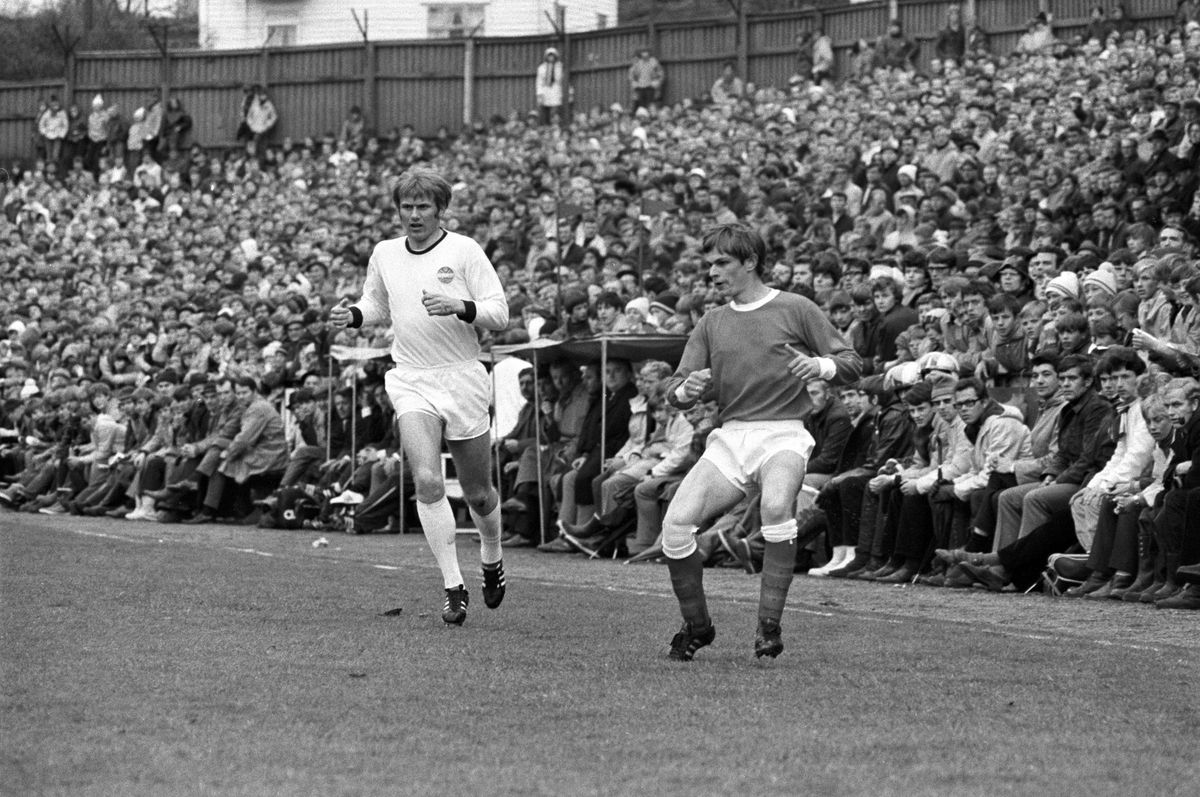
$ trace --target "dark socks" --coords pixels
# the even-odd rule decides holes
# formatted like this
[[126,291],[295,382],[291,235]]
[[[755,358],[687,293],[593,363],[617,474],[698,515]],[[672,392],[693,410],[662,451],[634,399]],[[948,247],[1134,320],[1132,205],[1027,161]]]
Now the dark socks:
[[973,553],[984,553],[991,552],[993,537],[977,534],[972,532],[964,548],[965,551]]
[[761,577],[759,615],[760,620],[770,619],[779,622],[781,619],[789,588],[793,578],[796,546],[794,540],[785,542],[765,542],[763,558],[763,567]]
[[683,619],[695,628],[706,628],[710,623],[703,587],[703,557],[699,551],[695,551],[684,559],[667,558],[667,562],[673,589],[679,603]]

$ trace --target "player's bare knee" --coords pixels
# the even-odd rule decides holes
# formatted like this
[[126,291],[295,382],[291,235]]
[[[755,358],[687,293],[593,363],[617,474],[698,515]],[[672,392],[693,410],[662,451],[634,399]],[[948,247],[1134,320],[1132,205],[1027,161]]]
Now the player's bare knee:
[[470,508],[481,514],[485,514],[490,507],[490,500],[493,493],[491,486],[487,485],[480,487],[468,487],[463,484],[463,496]]
[[440,472],[415,470],[413,474],[416,499],[422,503],[430,504],[439,502],[445,494],[445,486]]
[[794,501],[783,495],[773,496],[763,495],[760,507],[760,512],[763,525],[776,525],[785,522],[790,519],[794,519],[793,510]]

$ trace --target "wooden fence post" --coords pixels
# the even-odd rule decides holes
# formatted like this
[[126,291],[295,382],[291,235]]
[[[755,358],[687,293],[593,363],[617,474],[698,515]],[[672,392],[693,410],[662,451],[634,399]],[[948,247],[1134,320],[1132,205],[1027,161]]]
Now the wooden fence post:
[[[76,58],[74,52],[70,52],[67,56],[65,66],[62,92],[64,107],[69,107],[75,103],[74,93],[76,86]],[[85,106],[90,109],[90,102]]]
[[363,102],[366,107],[364,115],[369,122],[376,130],[381,132],[381,120],[379,114],[376,46],[373,41],[368,40],[364,44],[364,56],[366,60],[364,67],[364,91]]
[[737,72],[743,81],[749,81],[749,52],[748,19],[743,3],[739,8],[737,18]]
[[164,49],[161,62],[160,89],[160,102],[165,106],[171,91],[172,79],[172,62],[171,57],[168,51]]
[[463,62],[463,126],[471,126],[474,121],[474,84],[475,62],[475,39],[473,35],[464,39]]

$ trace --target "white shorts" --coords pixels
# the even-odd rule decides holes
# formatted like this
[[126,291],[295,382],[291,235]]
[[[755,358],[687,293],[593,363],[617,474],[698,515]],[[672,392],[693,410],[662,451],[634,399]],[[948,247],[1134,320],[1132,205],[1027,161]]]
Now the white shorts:
[[476,361],[430,368],[415,368],[408,366],[397,366],[385,375],[385,386],[397,418],[412,412],[420,412],[439,418],[443,423],[445,439],[454,441],[472,439],[487,432],[490,425],[489,411],[491,396],[490,380],[483,364]]
[[748,491],[749,485],[759,483],[759,473],[764,463],[779,452],[795,452],[807,463],[816,442],[800,420],[780,421],[730,421],[709,434],[702,459],[710,462],[733,484],[744,492]]

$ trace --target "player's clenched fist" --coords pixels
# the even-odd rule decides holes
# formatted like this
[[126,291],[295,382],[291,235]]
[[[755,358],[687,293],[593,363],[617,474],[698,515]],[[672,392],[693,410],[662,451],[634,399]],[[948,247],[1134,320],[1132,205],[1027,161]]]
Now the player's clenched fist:
[[698,398],[702,394],[712,381],[712,373],[711,368],[706,368],[691,372],[681,385],[677,392],[680,398],[686,401],[692,401]]
[[337,328],[346,328],[351,322],[353,317],[349,305],[349,300],[344,298],[329,311],[329,324]]
[[462,301],[446,295],[429,293],[428,291],[422,291],[422,302],[429,316],[444,316],[461,314],[465,308]]

